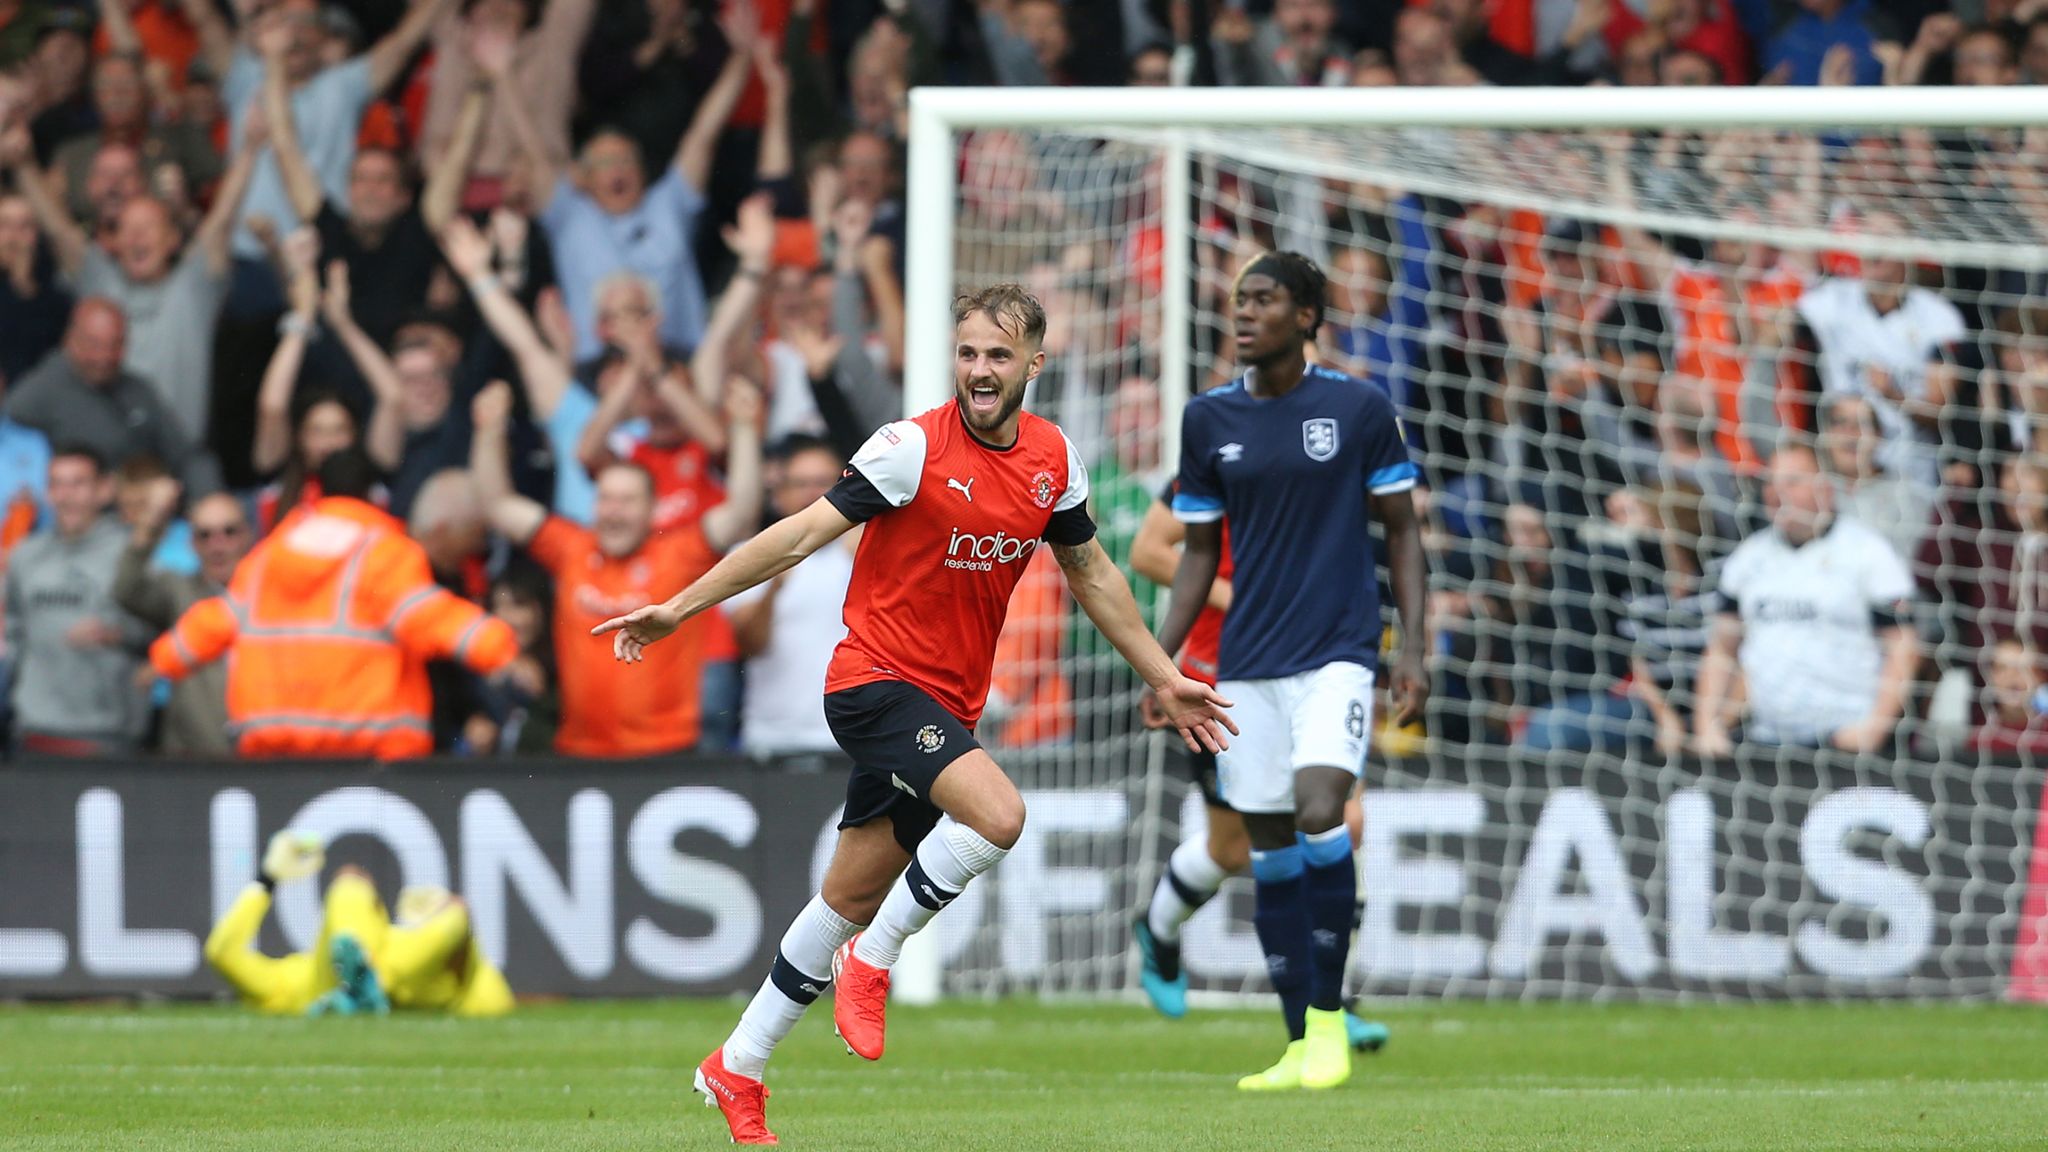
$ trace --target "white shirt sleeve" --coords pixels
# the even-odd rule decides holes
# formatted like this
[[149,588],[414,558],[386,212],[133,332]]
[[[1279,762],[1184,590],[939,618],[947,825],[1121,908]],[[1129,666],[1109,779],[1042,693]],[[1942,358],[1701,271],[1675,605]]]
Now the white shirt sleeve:
[[1721,612],[1734,612],[1738,610],[1759,549],[1763,546],[1763,536],[1754,536],[1739,545],[1726,559],[1719,574],[1715,589],[1721,600]]
[[1068,458],[1068,471],[1066,489],[1054,507],[1054,512],[1061,512],[1085,505],[1090,495],[1090,479],[1086,465],[1073,442],[1061,431]]
[[928,442],[924,429],[912,421],[900,420],[878,428],[848,463],[862,475],[891,506],[900,508],[910,503],[919,490],[928,450]]
[[1874,608],[1889,608],[1911,599],[1915,593],[1915,583],[1906,563],[1880,534],[1859,524],[1860,551],[1865,558],[1859,568],[1866,601]]
[[1930,351],[1964,339],[1968,333],[1967,326],[1960,311],[1954,303],[1939,293],[1928,289],[1918,289],[1923,306],[1918,311],[1922,314],[1920,318],[1925,327],[1923,333]]

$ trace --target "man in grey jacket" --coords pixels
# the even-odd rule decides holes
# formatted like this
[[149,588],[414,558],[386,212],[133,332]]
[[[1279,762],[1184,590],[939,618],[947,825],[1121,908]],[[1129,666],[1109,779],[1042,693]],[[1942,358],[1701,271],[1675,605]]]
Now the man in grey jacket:
[[[193,603],[222,593],[255,539],[241,502],[222,492],[200,498],[189,510],[190,535],[199,560],[199,571],[188,574],[151,569],[150,561],[174,515],[181,487],[168,476],[150,481],[140,513],[122,553],[112,591],[117,604],[155,632],[167,631]],[[234,746],[228,735],[226,705],[227,661],[214,661],[172,685],[161,733],[161,750],[176,756],[231,758]]]
[[21,542],[11,558],[5,581],[5,634],[14,665],[12,692],[16,750],[34,755],[88,756],[127,753],[135,748],[143,714],[136,679],[141,653],[153,635],[116,606],[111,592],[127,533],[106,513],[113,494],[113,478],[103,458],[91,447],[69,445],[53,450],[48,488],[53,525]]
[[141,453],[154,455],[183,479],[189,492],[206,493],[220,488],[217,462],[182,431],[190,420],[170,411],[153,385],[123,369],[128,324],[120,308],[104,298],[88,297],[75,306],[62,344],[10,388],[1,412],[14,422],[43,433],[54,443],[74,443],[88,447],[112,468]]

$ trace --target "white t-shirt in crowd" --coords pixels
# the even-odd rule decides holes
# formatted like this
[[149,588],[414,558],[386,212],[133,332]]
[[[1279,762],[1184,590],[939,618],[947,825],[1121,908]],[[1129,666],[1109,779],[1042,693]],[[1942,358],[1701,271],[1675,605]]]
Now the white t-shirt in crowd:
[[769,369],[770,386],[768,400],[769,408],[765,441],[772,444],[795,432],[821,436],[826,429],[811,388],[807,363],[801,352],[789,342],[777,339],[766,342],[763,350]]
[[1884,371],[1902,396],[1917,399],[1927,395],[1927,368],[1942,348],[1967,336],[1965,321],[1956,306],[1937,293],[1917,287],[1907,289],[1899,306],[1880,316],[1860,279],[1832,278],[1803,293],[1796,307],[1814,335],[1820,352],[1820,375],[1824,392],[1862,395],[1870,402],[1884,437],[1877,459],[1889,471],[1931,488],[1937,481],[1936,439],[1932,431],[1915,427],[1896,405],[1869,385],[1867,369],[1874,366]]
[[1825,534],[1799,548],[1790,547],[1773,527],[1748,538],[1729,556],[1720,575],[1719,592],[1742,620],[1743,639],[1738,658],[1748,686],[1750,736],[1764,742],[1820,744],[1834,731],[1861,721],[1876,703],[1883,658],[1878,632],[1880,621],[1902,615],[1915,587],[1906,565],[1883,535],[1851,518],[1837,516]]
[[[854,551],[842,541],[834,541],[787,572],[774,601],[769,642],[762,652],[746,661],[741,730],[741,749],[752,756],[835,751],[839,747],[827,724],[822,702],[827,669],[835,649],[846,634],[842,610],[853,570]],[[728,611],[753,603],[767,595],[766,583],[729,599]]]

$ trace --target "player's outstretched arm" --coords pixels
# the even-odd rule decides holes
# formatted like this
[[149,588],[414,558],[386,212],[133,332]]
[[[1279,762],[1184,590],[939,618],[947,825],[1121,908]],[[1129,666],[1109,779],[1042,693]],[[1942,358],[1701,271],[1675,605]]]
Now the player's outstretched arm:
[[1222,528],[1220,520],[1186,524],[1178,566],[1174,574],[1168,612],[1158,637],[1159,646],[1170,653],[1179,651],[1198,616],[1209,600],[1222,557]]
[[1229,745],[1226,733],[1235,734],[1238,730],[1225,711],[1231,705],[1210,686],[1180,675],[1167,651],[1153,638],[1122,574],[1095,538],[1078,545],[1053,545],[1053,552],[1077,601],[1101,633],[1155,691],[1161,708],[1192,750],[1219,751]]
[[1373,497],[1376,513],[1384,529],[1390,577],[1401,624],[1401,648],[1388,689],[1396,706],[1395,725],[1404,727],[1422,718],[1430,690],[1423,654],[1428,650],[1431,636],[1426,616],[1427,594],[1427,563],[1412,488]]
[[592,636],[614,634],[614,657],[627,663],[640,661],[645,647],[670,635],[688,619],[794,567],[805,558],[850,530],[854,525],[827,499],[822,497],[807,508],[774,524],[728,555],[696,581],[670,599],[606,621],[592,629]]

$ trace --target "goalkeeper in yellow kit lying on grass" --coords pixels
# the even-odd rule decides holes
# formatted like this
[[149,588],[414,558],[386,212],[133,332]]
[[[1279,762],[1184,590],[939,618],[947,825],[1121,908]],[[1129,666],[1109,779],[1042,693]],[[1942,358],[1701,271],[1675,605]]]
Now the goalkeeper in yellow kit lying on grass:
[[504,976],[485,958],[473,935],[465,904],[442,888],[409,888],[400,893],[396,923],[387,913],[368,875],[353,867],[342,867],[327,889],[321,933],[313,950],[271,958],[253,947],[277,885],[316,876],[325,861],[320,839],[288,830],[271,838],[258,880],[247,887],[213,929],[204,947],[206,958],[254,1009],[277,1014],[382,1014],[392,1009],[443,1010],[458,1016],[485,1017],[510,1013],[514,1000]]

